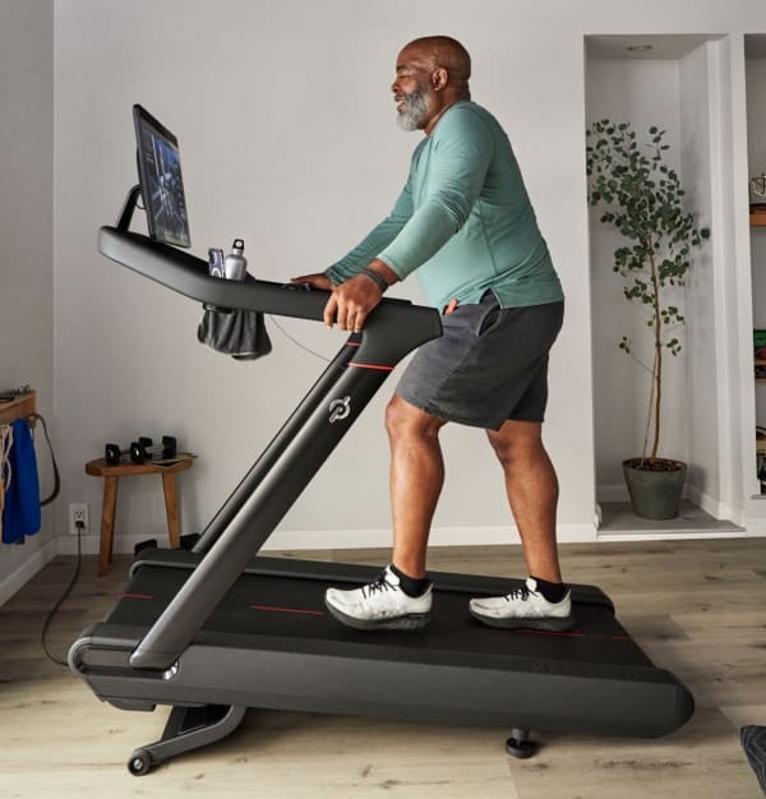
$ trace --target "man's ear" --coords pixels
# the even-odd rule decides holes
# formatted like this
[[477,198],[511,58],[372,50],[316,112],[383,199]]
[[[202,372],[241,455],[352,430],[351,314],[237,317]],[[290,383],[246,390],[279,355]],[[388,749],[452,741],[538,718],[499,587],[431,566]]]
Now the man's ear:
[[434,70],[431,75],[431,84],[434,91],[441,91],[446,87],[449,77],[448,71],[444,68],[441,67]]

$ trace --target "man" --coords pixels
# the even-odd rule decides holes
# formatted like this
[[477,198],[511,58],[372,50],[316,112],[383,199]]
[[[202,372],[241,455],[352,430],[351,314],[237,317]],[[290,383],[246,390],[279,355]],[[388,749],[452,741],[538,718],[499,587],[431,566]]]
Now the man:
[[400,128],[425,132],[413,155],[408,180],[391,214],[346,256],[323,273],[296,277],[293,281],[332,291],[323,315],[327,326],[359,332],[387,287],[417,270],[427,302],[443,311],[443,336],[422,346],[402,376],[385,415],[392,456],[390,487],[393,513],[393,561],[376,581],[353,590],[328,589],[326,606],[340,622],[360,629],[413,629],[429,622],[433,592],[425,570],[428,533],[445,474],[437,433],[449,421],[484,428],[502,466],[508,498],[521,536],[529,574],[526,585],[501,597],[470,599],[469,611],[477,620],[490,625],[559,631],[573,628],[570,592],[562,582],[556,548],[555,526],[558,489],[556,474],[542,443],[541,430],[547,397],[548,353],[563,323],[564,296],[545,243],[541,235],[509,141],[495,117],[469,99],[470,58],[464,47],[451,37],[435,36],[414,40],[399,53],[392,87]]

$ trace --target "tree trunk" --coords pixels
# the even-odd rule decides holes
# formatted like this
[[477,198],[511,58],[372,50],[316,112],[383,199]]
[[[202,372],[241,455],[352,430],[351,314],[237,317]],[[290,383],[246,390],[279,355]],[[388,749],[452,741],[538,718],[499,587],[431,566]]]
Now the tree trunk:
[[652,281],[654,292],[655,349],[656,347],[656,371],[655,375],[656,383],[655,410],[655,432],[651,458],[656,460],[658,451],[660,435],[660,421],[662,374],[662,358],[661,325],[659,288],[653,247],[650,242],[650,260]]

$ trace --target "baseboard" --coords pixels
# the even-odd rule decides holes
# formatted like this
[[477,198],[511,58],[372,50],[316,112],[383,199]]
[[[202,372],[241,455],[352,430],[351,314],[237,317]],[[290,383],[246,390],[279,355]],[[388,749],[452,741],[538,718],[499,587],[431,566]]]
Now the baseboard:
[[[300,531],[277,530],[270,538],[262,551],[279,550],[353,549],[374,548],[385,548],[391,545],[391,528],[373,529],[363,529]],[[456,546],[520,544],[520,539],[515,526],[498,526],[494,527],[455,527],[433,528],[429,540],[431,546]],[[594,542],[596,538],[595,525],[560,525],[558,531],[558,543]],[[136,544],[149,538],[156,538],[160,546],[168,546],[167,535],[131,535],[117,534],[114,544],[114,553],[132,553]],[[58,554],[74,555],[77,551],[77,541],[74,536],[58,536]],[[99,553],[99,538],[96,534],[82,537],[82,553],[91,555]]]
[[597,537],[598,543],[621,542],[647,542],[693,540],[708,540],[751,537],[754,535],[749,529],[740,531],[728,530],[709,532],[695,530],[679,531],[668,530],[639,532],[633,531],[607,531],[598,533]]
[[12,597],[49,562],[58,554],[57,538],[52,538],[38,549],[12,573],[0,582],[0,608]]
[[687,483],[684,493],[684,496],[697,505],[703,510],[716,519],[727,520],[744,527],[744,513],[741,508],[737,508],[714,498],[707,494],[696,486]]

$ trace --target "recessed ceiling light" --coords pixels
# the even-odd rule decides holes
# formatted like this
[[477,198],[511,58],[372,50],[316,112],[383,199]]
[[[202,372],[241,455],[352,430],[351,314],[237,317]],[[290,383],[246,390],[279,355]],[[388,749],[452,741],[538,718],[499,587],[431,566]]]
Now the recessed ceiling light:
[[626,47],[626,50],[630,52],[645,52],[649,51],[653,49],[653,45],[647,44],[641,44],[637,45],[630,45]]

